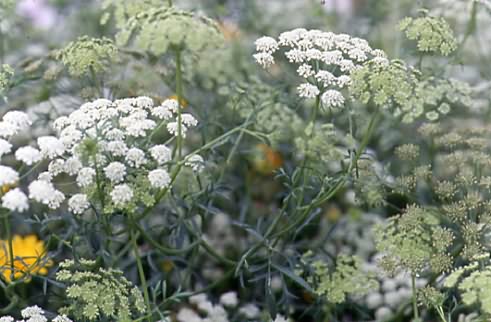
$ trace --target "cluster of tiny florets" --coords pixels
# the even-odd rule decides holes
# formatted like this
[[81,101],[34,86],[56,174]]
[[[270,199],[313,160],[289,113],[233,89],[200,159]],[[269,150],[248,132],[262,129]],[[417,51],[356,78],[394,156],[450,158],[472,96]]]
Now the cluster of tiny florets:
[[[82,214],[100,201],[107,211],[116,208],[122,209],[139,203],[137,195],[145,199],[145,204],[151,203],[151,193],[170,188],[173,179],[170,173],[172,164],[172,147],[151,142],[152,136],[158,131],[167,129],[169,137],[184,137],[188,130],[197,125],[197,121],[190,113],[182,113],[179,118],[178,103],[174,100],[166,100],[159,106],[155,106],[152,100],[146,96],[112,101],[101,99],[85,104],[68,116],[62,116],[54,121],[54,126],[58,133],[56,136],[45,136],[37,139],[39,150],[32,147],[26,147],[16,151],[17,158],[29,165],[42,159],[49,159],[48,171],[41,173],[37,179],[29,184],[29,198],[53,209],[58,209],[66,198],[62,192],[56,189],[56,177],[62,174],[72,176],[80,192],[70,197],[68,201],[68,209],[75,214]],[[193,154],[184,158],[183,165],[198,171],[205,165],[202,156]],[[4,172],[3,185],[17,181],[16,173]],[[101,202],[101,194],[107,195],[111,198],[103,198],[105,202]],[[140,191],[148,191],[146,195]],[[7,145],[4,150],[9,150]]]
[[350,74],[365,63],[369,61],[379,64],[387,64],[388,62],[384,52],[377,49],[372,49],[366,40],[352,37],[346,34],[338,34],[316,30],[308,30],[299,28],[282,33],[277,40],[271,37],[261,37],[255,41],[257,53],[253,55],[257,63],[266,69],[275,63],[274,54],[281,49],[285,50],[285,57],[291,63],[297,65],[297,74],[306,81],[298,86],[299,96],[303,98],[320,98],[325,108],[339,108],[344,106],[345,98],[341,91],[351,84]]

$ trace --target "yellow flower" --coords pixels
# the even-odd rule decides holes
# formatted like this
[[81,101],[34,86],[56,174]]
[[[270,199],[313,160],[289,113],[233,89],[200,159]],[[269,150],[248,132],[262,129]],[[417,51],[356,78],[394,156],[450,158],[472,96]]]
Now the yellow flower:
[[1,191],[4,195],[5,194],[13,188],[17,187],[16,186],[16,184],[6,184],[1,187]]
[[[14,279],[18,279],[27,275],[29,281],[29,276],[34,274],[45,275],[48,273],[48,268],[53,265],[52,261],[46,258],[46,254],[47,252],[43,241],[38,239],[37,235],[28,235],[24,237],[17,235],[15,235],[12,240],[13,255],[14,259]],[[9,248],[9,244],[7,240],[0,240],[0,275],[5,281],[10,282],[12,273],[11,264],[11,258]]]

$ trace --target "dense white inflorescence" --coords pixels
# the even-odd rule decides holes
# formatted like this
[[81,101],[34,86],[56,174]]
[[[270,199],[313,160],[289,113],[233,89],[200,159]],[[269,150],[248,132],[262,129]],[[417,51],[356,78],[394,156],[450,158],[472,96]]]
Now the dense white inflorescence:
[[345,34],[338,34],[316,30],[308,30],[299,28],[280,34],[278,40],[271,37],[262,37],[256,40],[255,44],[257,53],[253,54],[256,62],[264,68],[268,68],[275,63],[274,53],[284,48],[284,55],[289,62],[298,66],[297,73],[305,82],[298,86],[299,96],[303,98],[319,98],[325,108],[339,108],[344,106],[345,98],[341,91],[351,83],[350,73],[370,60],[382,64],[389,64],[383,51],[376,49],[372,49],[366,40],[349,36]]

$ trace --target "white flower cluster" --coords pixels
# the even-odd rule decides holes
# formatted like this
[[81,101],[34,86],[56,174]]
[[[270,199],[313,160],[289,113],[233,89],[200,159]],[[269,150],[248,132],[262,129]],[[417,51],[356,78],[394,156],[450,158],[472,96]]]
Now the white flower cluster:
[[[176,316],[177,322],[229,322],[229,313],[237,312],[245,320],[257,320],[260,316],[261,310],[255,305],[250,303],[239,307],[239,300],[236,292],[231,291],[221,295],[219,299],[220,303],[215,305],[209,300],[206,294],[200,294],[189,297],[189,302],[192,307],[184,307],[180,309]],[[288,322],[289,320],[278,314],[273,322]]]
[[[15,320],[13,317],[9,316],[0,317],[0,322],[48,322],[48,320],[45,316],[44,310],[37,306],[33,306],[25,308],[21,311],[21,315],[24,320]],[[60,315],[51,320],[53,322],[73,322],[65,315]]]
[[349,36],[345,34],[338,34],[316,30],[308,30],[300,28],[281,33],[278,40],[271,37],[260,37],[255,43],[257,52],[254,57],[258,64],[265,68],[275,63],[274,54],[283,47],[285,56],[290,63],[298,65],[297,74],[306,81],[298,86],[299,96],[305,98],[315,98],[320,96],[323,106],[327,108],[338,108],[344,106],[345,98],[341,91],[351,84],[350,73],[369,60],[386,65],[388,61],[383,51],[376,49],[372,49],[366,40]]
[[[1,206],[11,211],[25,212],[28,208],[28,197],[18,188],[10,189],[19,183],[20,175],[16,170],[9,166],[0,165],[0,187],[5,193],[1,194]],[[8,141],[14,136],[29,127],[32,123],[27,114],[20,111],[8,111],[2,118],[0,122],[0,162],[2,157],[13,152],[13,145]],[[18,148],[15,154],[16,159],[23,162],[28,161],[32,164],[39,161],[41,159],[39,151],[28,146]],[[37,152],[30,152],[31,149]]]
[[[51,159],[47,172],[41,174],[37,181],[32,182],[29,187],[29,198],[53,208],[58,208],[65,198],[63,194],[54,188],[52,181],[60,174],[67,174],[75,178],[76,185],[80,188],[80,192],[72,196],[68,201],[68,209],[75,214],[82,214],[95,203],[89,191],[97,191],[109,196],[113,206],[117,208],[124,208],[130,204],[137,204],[139,200],[135,200],[141,191],[148,191],[152,196],[159,190],[169,188],[173,180],[169,174],[172,158],[172,148],[165,145],[152,143],[152,136],[160,129],[167,130],[169,134],[176,136],[180,133],[184,138],[189,128],[197,126],[197,121],[190,113],[181,113],[181,125],[178,124],[178,105],[176,100],[165,100],[161,106],[154,106],[153,100],[147,97],[138,97],[112,101],[101,99],[84,104],[77,110],[68,115],[56,119],[53,124],[58,133],[57,136],[42,137],[38,139],[41,157]],[[200,155],[190,155],[185,159],[185,165],[194,169],[198,166],[192,161],[198,159],[203,161]],[[22,151],[21,155],[24,160],[29,151]]]

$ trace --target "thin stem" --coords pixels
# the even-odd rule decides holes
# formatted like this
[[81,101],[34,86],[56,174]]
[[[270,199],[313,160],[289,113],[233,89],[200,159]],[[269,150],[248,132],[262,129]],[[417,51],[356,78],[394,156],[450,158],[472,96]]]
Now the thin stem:
[[12,281],[15,273],[14,270],[15,269],[14,262],[14,257],[13,246],[11,230],[9,218],[9,217],[8,213],[4,218],[4,222],[6,237],[8,242],[9,252],[10,267],[11,269],[10,276],[11,274],[10,278]]
[[172,0],[168,0],[168,6],[170,6],[168,7],[173,6],[173,1]]
[[440,317],[442,321],[443,322],[447,322],[447,321],[444,314],[443,310],[441,306],[438,306],[436,309],[438,314]]
[[[140,281],[142,285],[144,295],[145,303],[149,312],[151,312],[150,297],[149,298],[148,288],[144,271],[143,266],[139,252],[136,237],[136,230],[132,229],[131,230],[131,241],[134,253],[136,260]],[[152,322],[151,321],[150,317],[147,318],[148,322]]]
[[416,278],[415,274],[413,274],[411,275],[412,293],[412,300],[413,310],[414,320],[415,322],[419,321],[419,316],[417,304],[416,284]]
[[182,124],[181,107],[181,103],[183,94],[182,89],[182,76],[181,50],[176,48],[176,91],[178,106],[178,125],[177,148],[177,152],[178,160],[181,160],[182,154]]

